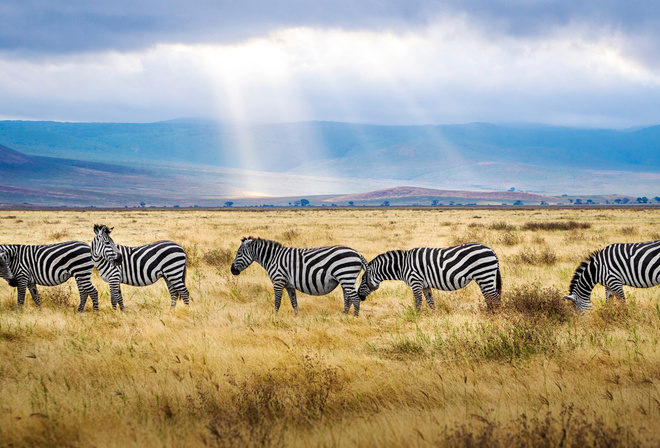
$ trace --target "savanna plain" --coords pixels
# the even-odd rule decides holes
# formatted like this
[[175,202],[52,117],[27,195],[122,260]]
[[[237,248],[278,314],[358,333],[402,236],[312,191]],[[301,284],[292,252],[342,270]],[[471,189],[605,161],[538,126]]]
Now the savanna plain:
[[[660,445],[660,288],[641,289],[625,288],[628,303],[606,302],[604,288],[597,286],[592,295],[593,308],[580,316],[563,299],[576,266],[592,251],[611,243],[660,240],[660,208],[598,209],[383,209],[242,210],[0,211],[0,244],[41,244],[71,240],[92,241],[94,223],[112,226],[116,244],[135,245],[168,238],[183,245],[189,256],[187,283],[192,300],[188,308],[181,302],[171,311],[165,282],[142,288],[122,286],[127,312],[111,310],[108,286],[95,273],[92,278],[100,297],[100,312],[76,313],[78,295],[73,279],[59,287],[40,287],[42,307],[39,311],[28,297],[24,309],[16,311],[16,290],[0,283],[0,446],[150,446],[439,447],[631,447]],[[344,315],[341,291],[320,298],[298,294],[299,313],[296,317],[285,294],[279,314],[274,312],[272,287],[265,271],[255,264],[235,278],[228,269],[243,235],[277,240],[288,246],[307,247],[341,244],[355,248],[369,260],[383,251],[424,246],[442,247],[465,242],[482,242],[493,248],[499,256],[503,279],[502,307],[489,312],[476,284],[455,292],[433,291],[437,310],[415,310],[412,293],[402,282],[386,282],[362,304],[360,316]]]

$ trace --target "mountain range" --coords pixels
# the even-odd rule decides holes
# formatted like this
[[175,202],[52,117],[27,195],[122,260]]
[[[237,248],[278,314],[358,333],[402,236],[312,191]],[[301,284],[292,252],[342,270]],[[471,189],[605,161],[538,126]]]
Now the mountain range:
[[438,190],[478,191],[480,200],[489,198],[483,191],[497,192],[495,201],[503,199],[502,193],[512,189],[549,196],[622,194],[632,196],[657,196],[660,192],[660,126],[622,130],[477,123],[461,125],[385,126],[327,122],[309,122],[234,126],[207,120],[188,119],[154,123],[74,123],[19,121],[0,121],[0,202],[39,203],[43,205],[118,206],[146,203],[156,205],[220,205],[230,197],[236,203],[251,198],[291,198],[307,196],[322,196],[330,200],[341,195],[387,189],[401,185]]

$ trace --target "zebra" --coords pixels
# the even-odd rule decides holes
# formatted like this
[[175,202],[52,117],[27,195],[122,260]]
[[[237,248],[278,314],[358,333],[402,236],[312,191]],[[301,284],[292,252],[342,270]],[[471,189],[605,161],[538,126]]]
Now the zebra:
[[605,286],[607,301],[613,296],[625,303],[625,295],[623,289],[623,285],[639,288],[648,288],[660,284],[660,241],[651,241],[649,242],[627,243],[618,243],[609,245],[590,254],[577,268],[571,280],[569,291],[569,295],[563,298],[572,302],[576,310],[583,312],[591,306],[590,297],[592,291],[597,283]]
[[111,295],[111,303],[114,310],[119,305],[120,310],[124,311],[124,305],[120,287],[120,283],[135,286],[147,286],[152,284],[162,277],[166,282],[171,298],[171,309],[175,308],[178,298],[182,299],[185,305],[189,305],[189,292],[185,285],[187,258],[185,251],[180,245],[171,241],[160,241],[136,247],[116,245],[110,236],[112,229],[104,225],[94,225],[95,236],[91,246],[91,256],[101,278],[109,284]]
[[84,312],[87,298],[91,297],[94,311],[98,311],[98,294],[91,282],[91,276],[94,266],[89,245],[79,241],[70,241],[48,245],[0,245],[0,258],[6,261],[10,275],[3,276],[10,286],[17,288],[17,300],[19,308],[24,306],[26,289],[28,289],[33,300],[37,307],[40,307],[40,300],[36,285],[53,286],[61,284],[74,276],[80,295],[79,312]]
[[412,289],[417,311],[421,309],[423,293],[429,308],[435,309],[431,288],[447,291],[459,290],[474,280],[478,284],[490,310],[500,305],[502,280],[497,256],[492,249],[482,244],[473,242],[445,248],[418,248],[407,250],[392,250],[379,255],[369,262],[369,269],[362,278],[358,291],[359,296],[362,301],[372,292],[378,289],[383,280],[402,280]]
[[367,262],[357,251],[345,246],[333,246],[314,248],[291,248],[282,246],[279,242],[258,238],[249,237],[243,238],[231,266],[231,274],[238,275],[255,261],[266,270],[273,284],[275,313],[279,311],[283,289],[287,290],[295,315],[298,313],[296,290],[309,295],[325,295],[334,290],[340,284],[342,288],[344,299],[344,313],[348,313],[352,303],[354,310],[354,316],[359,316],[360,301],[355,288],[357,278],[362,270],[367,268]]

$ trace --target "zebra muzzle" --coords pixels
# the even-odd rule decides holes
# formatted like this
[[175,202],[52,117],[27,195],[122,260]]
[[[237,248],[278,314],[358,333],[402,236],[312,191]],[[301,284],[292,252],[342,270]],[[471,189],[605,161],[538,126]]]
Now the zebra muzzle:
[[240,271],[232,265],[230,270],[233,275],[239,275],[240,273]]

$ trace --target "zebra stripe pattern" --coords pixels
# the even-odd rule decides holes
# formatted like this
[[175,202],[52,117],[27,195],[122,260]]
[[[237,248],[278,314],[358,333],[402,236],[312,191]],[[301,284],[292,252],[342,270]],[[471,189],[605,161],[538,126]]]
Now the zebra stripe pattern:
[[597,283],[605,286],[607,301],[613,296],[625,303],[624,285],[637,288],[648,288],[660,284],[660,241],[650,241],[652,242],[628,243],[619,243],[610,245],[593,253],[577,267],[570,284],[569,295],[564,298],[573,302],[576,310],[583,312],[591,306],[591,293]]
[[334,290],[339,284],[342,288],[344,297],[344,313],[348,313],[352,303],[355,317],[359,315],[360,301],[355,288],[356,281],[362,269],[367,269],[367,262],[357,251],[345,246],[334,246],[315,248],[288,248],[275,241],[249,237],[243,239],[231,267],[232,274],[237,275],[255,261],[260,264],[267,272],[273,284],[275,301],[275,313],[280,309],[283,289],[287,291],[295,314],[297,314],[297,305],[296,290],[309,295],[325,295]]
[[408,250],[395,250],[378,255],[369,264],[369,269],[363,277],[358,292],[362,301],[372,292],[379,288],[381,282],[387,280],[402,280],[412,289],[417,310],[421,309],[423,293],[429,307],[433,310],[434,306],[431,288],[446,291],[451,291],[463,288],[473,280],[478,284],[489,308],[494,308],[500,305],[501,289],[501,277],[498,260],[494,251],[485,245],[474,243],[469,243],[445,248],[419,248]]
[[112,229],[104,225],[94,225],[94,231],[96,235],[91,246],[92,258],[102,279],[109,283],[111,295],[111,303],[114,310],[119,304],[120,310],[124,310],[123,298],[121,294],[120,284],[125,284],[133,286],[147,286],[152,284],[162,277],[166,282],[171,298],[171,308],[175,308],[177,300],[181,298],[185,304],[189,305],[189,293],[185,285],[187,257],[183,247],[171,241],[160,241],[136,247],[116,245],[110,236]]
[[98,311],[98,294],[91,282],[91,276],[94,265],[92,260],[90,246],[83,242],[71,241],[49,245],[0,245],[0,258],[6,261],[9,276],[2,275],[8,282],[10,286],[17,287],[17,300],[19,308],[24,305],[27,288],[34,302],[39,308],[40,300],[36,285],[53,286],[61,284],[74,276],[80,295],[79,312],[83,312],[88,297],[92,297],[93,309]]

